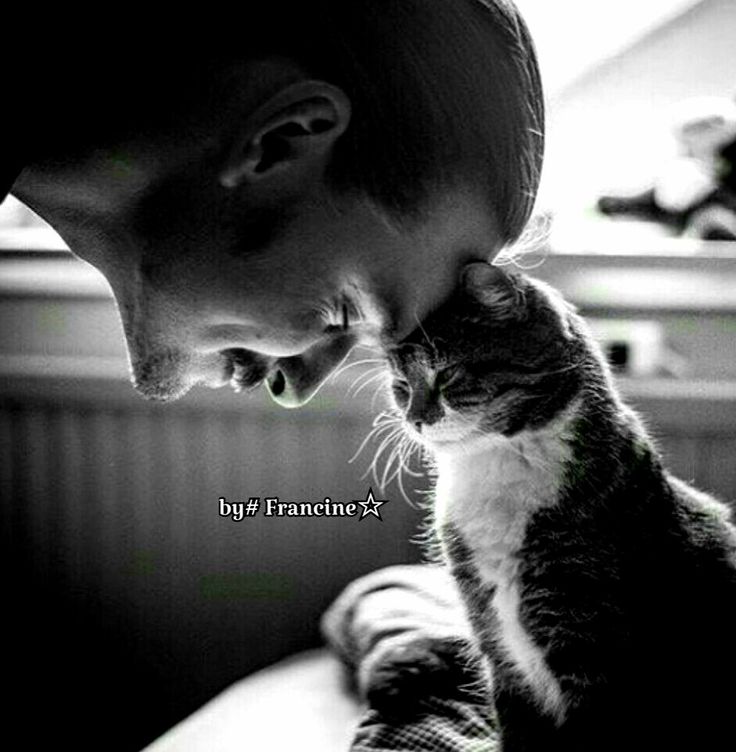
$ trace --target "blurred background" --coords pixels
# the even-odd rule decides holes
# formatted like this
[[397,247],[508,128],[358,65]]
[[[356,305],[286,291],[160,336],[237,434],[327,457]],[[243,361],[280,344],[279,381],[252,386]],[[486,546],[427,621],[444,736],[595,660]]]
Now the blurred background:
[[[301,411],[283,411],[260,393],[251,396],[197,389],[181,402],[163,407],[143,401],[129,386],[122,333],[107,285],[94,269],[74,259],[53,232],[16,201],[0,206],[0,532],[9,561],[5,616],[13,652],[13,629],[33,654],[11,656],[29,663],[27,685],[13,689],[32,698],[52,733],[76,733],[83,748],[93,733],[90,717],[106,730],[107,750],[137,750],[230,683],[282,657],[319,644],[318,617],[344,583],[381,565],[419,560],[422,552],[413,541],[423,514],[405,501],[395,481],[381,489],[367,472],[375,443],[350,462],[382,404],[370,385],[356,395],[349,388],[363,367],[351,368]],[[736,80],[736,5],[732,0],[630,0],[593,4],[578,0],[519,0],[538,44],[549,104],[549,142],[538,215],[547,235],[518,262],[554,284],[591,320],[631,403],[640,407],[673,472],[730,501],[736,499],[736,204],[732,202]],[[277,495],[286,500],[362,499],[370,486],[384,499],[383,520],[221,518],[217,499]],[[407,495],[418,502],[427,480],[406,478]]]

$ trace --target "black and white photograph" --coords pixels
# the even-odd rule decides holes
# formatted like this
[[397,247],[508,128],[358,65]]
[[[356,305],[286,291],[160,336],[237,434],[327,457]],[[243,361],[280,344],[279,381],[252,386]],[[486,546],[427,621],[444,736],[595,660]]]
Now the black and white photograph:
[[736,2],[731,0],[249,0],[198,6],[10,7],[3,22],[0,140],[0,502],[6,747],[107,752],[712,752],[736,749]]

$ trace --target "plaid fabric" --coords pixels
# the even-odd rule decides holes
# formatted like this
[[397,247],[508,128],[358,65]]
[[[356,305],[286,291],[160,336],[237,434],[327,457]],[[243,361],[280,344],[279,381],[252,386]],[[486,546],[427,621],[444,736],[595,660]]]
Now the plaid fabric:
[[398,722],[387,719],[373,709],[367,710],[361,721],[349,752],[426,752],[498,752],[500,745],[497,731],[487,708],[457,700],[446,700],[436,697],[426,701],[426,712],[412,719]]
[[[411,676],[403,697],[401,688],[379,707],[369,705],[357,729],[349,752],[495,752],[500,749],[499,735],[493,717],[489,686],[480,661],[466,661],[460,655],[455,665],[447,667],[446,643],[473,641],[453,580],[440,566],[391,566],[362,578],[347,587],[323,617],[322,630],[328,643],[346,665],[358,694],[370,701],[372,689],[382,676],[390,675],[394,662],[400,669],[407,654],[417,661],[419,676]],[[439,665],[442,674],[430,673]],[[420,672],[425,665],[428,673],[423,677]],[[469,680],[469,688],[460,685]],[[439,654],[445,662],[435,659]],[[422,660],[424,650],[427,660]]]

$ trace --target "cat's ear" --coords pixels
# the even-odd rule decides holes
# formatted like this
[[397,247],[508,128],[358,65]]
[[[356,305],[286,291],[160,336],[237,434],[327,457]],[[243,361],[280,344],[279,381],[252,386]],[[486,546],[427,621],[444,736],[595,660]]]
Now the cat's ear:
[[490,310],[494,318],[499,320],[519,318],[524,308],[525,299],[522,291],[514,278],[498,267],[484,262],[473,262],[466,265],[461,272],[461,286],[464,291]]

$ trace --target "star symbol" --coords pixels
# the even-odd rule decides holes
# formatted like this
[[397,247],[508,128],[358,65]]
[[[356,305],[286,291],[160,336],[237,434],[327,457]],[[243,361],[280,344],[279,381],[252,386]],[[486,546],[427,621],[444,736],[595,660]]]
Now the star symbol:
[[359,519],[360,520],[364,519],[367,515],[371,514],[377,517],[379,521],[383,521],[380,512],[380,506],[388,502],[388,500],[376,500],[373,493],[372,488],[371,487],[365,500],[353,500],[353,501],[364,508]]

